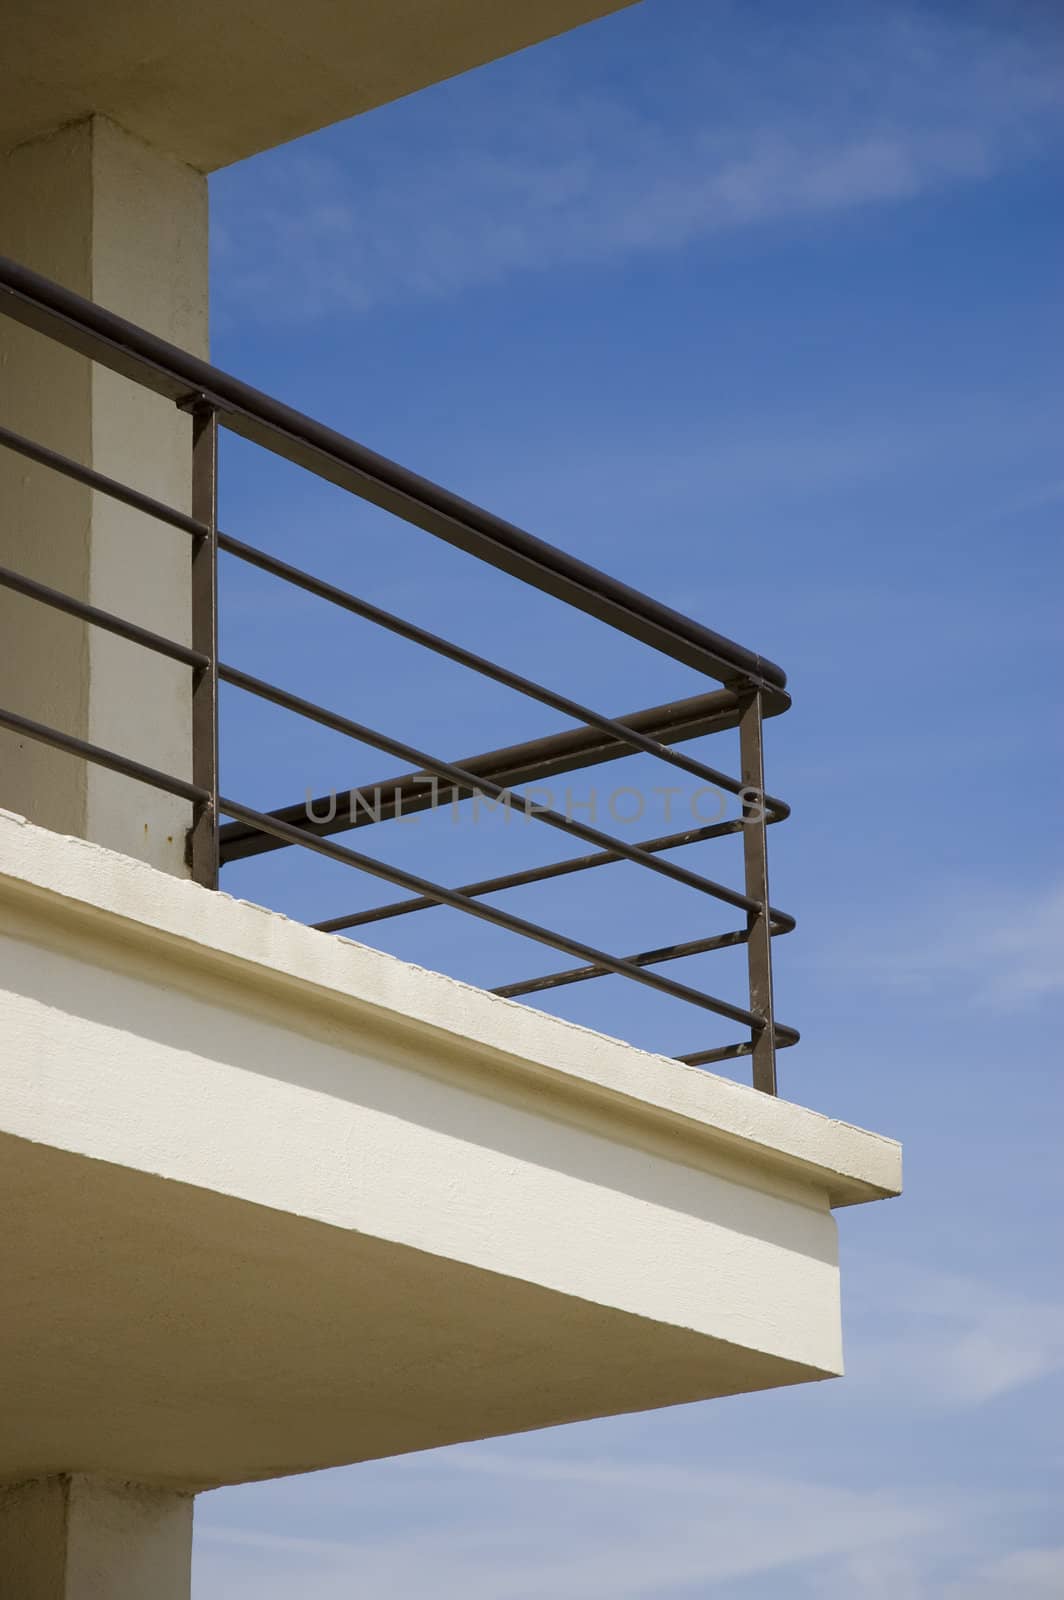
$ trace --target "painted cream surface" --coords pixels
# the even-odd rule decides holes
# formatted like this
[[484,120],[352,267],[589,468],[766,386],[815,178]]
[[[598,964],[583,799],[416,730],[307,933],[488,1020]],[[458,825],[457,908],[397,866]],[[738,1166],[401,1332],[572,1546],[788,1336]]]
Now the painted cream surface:
[[201,172],[212,170],[394,99],[622,8],[633,0],[413,0],[304,0],[297,8],[274,0],[189,0],[170,6],[123,0],[86,5],[77,0],[53,0],[48,6],[19,6],[13,47],[0,61],[0,149],[13,146],[94,112],[104,114],[160,150],[168,151]]
[[192,1496],[129,1484],[96,1480],[79,1475],[66,1475],[0,1487],[0,1595],[25,1600],[148,1600],[186,1600],[191,1586]]
[[824,1190],[832,1207],[887,1197],[901,1189],[901,1151],[896,1141],[843,1123],[723,1077],[649,1053],[346,939],[325,935],[274,912],[192,884],[164,879],[136,860],[34,826],[22,818],[0,812],[0,895],[9,919],[22,912],[73,939],[110,940],[128,968],[138,960],[163,963],[169,984],[184,983],[200,995],[221,983],[230,1002],[260,1012],[265,1003],[295,1009],[300,1028],[357,1015],[361,1023],[417,1043],[432,1041],[423,1064],[458,1048],[465,1067],[506,1065],[505,1083],[533,1082],[539,1092],[591,1104],[598,1117],[636,1118],[640,1126],[691,1138],[720,1154],[740,1154],[744,1164]]
[[[2,251],[198,355],[207,355],[207,198],[204,178],[98,116],[0,156]],[[5,589],[0,594],[0,705],[175,775],[191,779],[191,670]],[[0,496],[6,511],[0,531],[0,563],[186,644],[190,635],[190,542],[188,537],[5,449],[0,452]],[[191,422],[178,408],[14,323],[0,317],[0,418],[7,426],[187,512],[190,499]],[[191,814],[187,802],[0,730],[0,801],[57,830],[78,834],[177,874],[185,873],[184,841]]]
[[[840,1368],[834,1227],[825,1196],[810,1190],[801,1202],[659,1157],[536,1110],[426,1073],[384,1041],[365,1041],[359,1028],[338,1029],[333,1043],[173,991],[162,972],[150,983],[16,939],[0,942],[5,1027],[12,1042],[0,1099],[3,1131],[420,1249],[831,1370]],[[712,1274],[692,1270],[692,1262],[712,1259]]]
[[[897,1146],[872,1136],[218,895],[88,844],[0,815],[0,950],[6,1047],[0,1102],[7,1208],[25,1219],[5,1242],[7,1281],[23,1281],[29,1256],[57,1262],[52,1281],[34,1284],[0,1338],[0,1352],[23,1400],[0,1450],[0,1475],[20,1469],[16,1453],[35,1455],[20,1470],[109,1472],[182,1487],[297,1470],[467,1438],[829,1375],[842,1370],[833,1198],[851,1202],[897,1189]],[[103,1455],[93,1419],[120,1383]],[[43,1399],[39,1332],[46,1326],[52,1367]],[[254,1327],[235,1357],[230,1329]]]

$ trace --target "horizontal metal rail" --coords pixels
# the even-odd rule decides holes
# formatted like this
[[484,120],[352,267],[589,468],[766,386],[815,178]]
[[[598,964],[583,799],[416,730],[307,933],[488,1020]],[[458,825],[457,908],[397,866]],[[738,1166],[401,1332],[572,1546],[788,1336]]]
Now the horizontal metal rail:
[[[619,862],[625,858],[615,851],[603,851],[518,871],[460,886],[457,891],[471,897],[483,896],[554,879]],[[329,919],[313,924],[318,931],[337,932],[429,909],[439,903],[432,899],[412,898]],[[737,832],[743,825],[740,819],[637,842],[639,849],[653,854]],[[772,918],[780,924],[778,932],[793,930],[795,920],[784,913],[775,911]]]
[[[581,964],[495,987],[494,994],[515,1000],[614,974],[741,1024],[751,1039],[676,1057],[695,1067],[752,1054],[754,1086],[775,1094],[775,1051],[797,1042],[797,1031],[774,1020],[771,939],[794,928],[794,918],[770,906],[765,827],[790,815],[785,802],[763,793],[762,720],[789,707],[785,675],[776,664],[315,421],[15,262],[0,257],[0,313],[194,413],[192,516],[2,426],[0,446],[192,537],[192,645],[186,645],[20,573],[0,566],[0,586],[183,664],[193,671],[194,729],[191,783],[12,711],[0,711],[0,727],[187,800],[194,806],[188,859],[197,882],[216,888],[218,864],[297,845],[398,887],[408,897],[315,924],[337,933],[442,905],[561,952]],[[218,425],[724,685],[710,693],[615,719],[356,595],[216,529]],[[389,735],[217,660],[216,562],[218,549],[444,659],[570,718],[576,727],[457,763],[439,760]],[[265,813],[217,796],[216,682],[220,681],[415,766],[388,785],[367,786]],[[745,912],[746,926],[618,957],[484,902],[489,896],[624,861]],[[447,801],[482,798],[596,846],[594,852],[449,888],[338,843],[326,835],[432,808],[443,782]],[[699,825],[632,845],[514,789],[634,753],[651,756],[744,803],[742,818]],[[734,946],[747,947],[750,1006],[738,1006],[654,970],[665,964]],[[666,858],[683,846],[731,834],[743,837],[744,893]],[[741,780],[675,747],[682,742],[728,728],[740,729]]]
[[445,905],[593,964],[748,1027],[758,1028],[762,1020],[750,1011],[671,980],[507,912],[462,895],[409,872],[326,839],[319,838],[267,814],[256,811],[224,797],[219,797],[219,811],[277,834],[292,844],[300,845],[417,894],[430,897]]
[[[690,1066],[704,1066],[753,1054],[754,1045],[750,1040],[728,1046],[712,1048],[676,1056],[673,1059]],[[784,1047],[797,1043],[797,1039],[777,1039],[777,1046]]]
[[[152,497],[77,462],[71,458],[27,438],[5,427],[0,427],[0,445],[5,447],[128,506],[197,538],[207,537],[208,529],[194,518]],[[0,310],[4,302],[0,296]]]
[[133,643],[198,670],[206,670],[210,664],[209,656],[37,581],[0,566],[0,585],[128,640]]
[[[635,965],[646,966],[663,963],[745,943],[748,935],[746,930],[736,930],[630,955],[624,958]],[[491,993],[507,998],[516,998],[594,979],[605,975],[605,969],[592,965],[579,967],[493,987]]]
[[[747,943],[750,933],[743,929],[632,954],[624,958],[630,964],[643,967],[664,963]],[[607,975],[607,970],[600,965],[588,965],[517,982],[493,987],[490,992],[503,998],[516,998],[598,978]],[[800,1036],[796,1029],[776,1021],[774,1025],[775,1043],[778,1049],[798,1043]],[[726,1047],[725,1055],[716,1055],[715,1059],[724,1059],[726,1055],[751,1053],[754,1045],[745,1041],[741,1046]],[[773,929],[774,935],[791,930]]]
[[[680,751],[662,744],[646,733],[602,714],[572,699],[363,599],[335,585],[219,531],[219,549],[417,645],[595,729],[609,734],[632,751],[648,754],[737,797],[744,791],[742,782]],[[765,794],[762,798],[766,809],[782,819],[790,811],[783,802]]]
[[162,772],[105,748],[60,731],[11,711],[0,708],[0,726],[150,786],[199,804],[205,804],[211,796],[202,787]]
[[[673,1058],[686,1065],[695,1066],[709,1065],[732,1059],[753,1055],[756,1042],[752,1039],[724,1047],[719,1047],[678,1055]],[[774,1028],[774,1045],[777,1050],[791,1047],[800,1042],[801,1036],[797,1029],[781,1024],[777,1021]]]
[[424,530],[725,684],[754,684],[763,688],[769,704],[787,682],[780,666],[496,516],[260,392],[222,371],[12,260],[0,256],[0,312],[178,403],[194,391],[215,407],[221,425]]
[[433,757],[405,743],[221,662],[218,668],[218,679],[363,743],[417,763],[427,773],[450,781],[458,790],[468,789],[505,804],[523,815],[621,855],[626,860],[754,915],[761,909],[757,901],[722,884],[628,844],[589,825],[533,803],[525,797]]
[[[486,778],[504,788],[545,782],[553,777],[620,759],[628,753],[626,747],[595,729],[580,727],[461,759],[454,764],[475,775],[479,786]],[[407,817],[432,809],[435,800],[424,784],[425,773],[407,772],[377,783],[271,810],[269,814],[324,836],[400,816]],[[661,744],[693,739],[738,727],[740,699],[731,690],[723,689],[627,714],[614,720],[650,734]],[[221,859],[226,863],[284,846],[240,824],[229,823],[220,828]],[[770,815],[769,821],[783,820],[790,810],[780,802],[781,811]],[[722,825],[724,832],[733,831],[737,824]]]

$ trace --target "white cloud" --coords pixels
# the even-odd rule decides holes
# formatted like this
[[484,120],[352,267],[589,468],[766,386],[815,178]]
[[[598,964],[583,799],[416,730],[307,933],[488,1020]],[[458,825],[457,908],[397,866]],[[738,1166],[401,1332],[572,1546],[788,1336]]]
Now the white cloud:
[[[447,1496],[448,1518],[439,1528],[407,1529],[392,1538],[306,1539],[205,1528],[198,1556],[195,1600],[280,1600],[297,1591],[306,1600],[345,1600],[382,1595],[468,1600],[644,1600],[821,1562],[860,1549],[895,1546],[922,1536],[951,1520],[949,1510],[931,1510],[915,1496],[804,1483],[764,1476],[511,1455],[506,1452],[456,1449],[412,1467],[419,1505],[431,1505],[435,1493]],[[351,1476],[352,1505],[357,1499],[357,1477]]]
[[1064,1300],[1041,1300],[1006,1290],[990,1282],[944,1273],[904,1269],[893,1271],[879,1262],[872,1291],[862,1298],[859,1286],[851,1281],[850,1302],[858,1337],[852,1343],[857,1355],[850,1365],[850,1381],[856,1386],[869,1385],[888,1394],[903,1393],[922,1407],[959,1409],[985,1404],[1016,1389],[1064,1370]]
[[[524,1440],[512,1448],[462,1447],[240,1492],[217,1505],[248,1505],[251,1491],[275,1507],[258,1528],[222,1521],[217,1512],[198,1525],[193,1600],[376,1600],[383,1594],[414,1600],[665,1600],[670,1597],[791,1594],[797,1600],[1016,1600],[1043,1600],[1059,1577],[1062,1551],[1021,1547],[1001,1555],[1009,1519],[1038,1509],[1041,1503],[1005,1492],[963,1491],[942,1483],[908,1489],[854,1488],[780,1475],[540,1454]],[[283,1495],[287,1524],[330,1531],[284,1535],[272,1531]]]
[[[551,77],[514,78],[507,64],[437,90],[425,109],[386,108],[336,144],[306,142],[262,158],[243,174],[222,177],[216,235],[226,315],[365,312],[380,302],[448,294],[520,271],[612,260],[671,249],[726,231],[888,202],[984,177],[1038,145],[1046,122],[1060,107],[1060,87],[1035,35],[957,17],[949,23],[891,8],[840,8],[801,27],[712,28],[695,10],[673,14],[664,6],[638,93],[628,97]],[[722,7],[705,8],[720,23]]]
[[945,1600],[1058,1600],[1064,1592],[1064,1547],[1023,1549],[1012,1552],[977,1569],[967,1581],[949,1587]]
[[[582,1454],[579,1432],[460,1447],[206,1497],[198,1529],[194,1600],[376,1600],[382,1593],[408,1600],[659,1600],[787,1594],[797,1600],[1039,1600],[1058,1591],[1062,1552],[1028,1546],[1023,1536],[1046,1511],[1039,1491],[1000,1483],[972,1486],[926,1471],[914,1471],[907,1452],[900,1469],[881,1433],[885,1409],[904,1417],[918,1451],[921,1425],[941,1437],[941,1413],[985,1404],[1064,1367],[1064,1305],[1007,1292],[986,1281],[876,1264],[861,1304],[860,1278],[850,1280],[851,1335],[845,1436],[807,1443],[817,1476],[797,1465],[751,1470],[752,1448],[729,1460],[728,1437],[705,1418],[698,1436],[718,1451],[706,1468],[687,1459],[692,1434],[678,1460],[650,1460],[641,1434],[607,1458]],[[774,1436],[760,1436],[767,1463]],[[576,1443],[570,1455],[553,1442]]]
[[962,1576],[943,1580],[929,1573],[926,1566],[909,1552],[892,1550],[864,1552],[835,1564],[800,1592],[814,1600],[1059,1600],[1064,1591],[1064,1549],[1020,1549],[990,1561],[961,1560]]
[[[871,981],[890,988],[941,995],[946,985],[954,986],[968,1005],[1007,1013],[1062,992],[1064,985],[1064,883],[1015,890],[942,883],[927,892],[925,909],[909,908],[892,926],[869,931],[860,942],[824,947],[820,960],[832,971],[858,971]],[[1033,796],[1032,806],[1043,803]]]
[[1006,1005],[1064,990],[1064,887],[1063,883],[1014,906],[992,922],[983,933],[970,941],[963,955],[968,969],[987,973],[989,998]]

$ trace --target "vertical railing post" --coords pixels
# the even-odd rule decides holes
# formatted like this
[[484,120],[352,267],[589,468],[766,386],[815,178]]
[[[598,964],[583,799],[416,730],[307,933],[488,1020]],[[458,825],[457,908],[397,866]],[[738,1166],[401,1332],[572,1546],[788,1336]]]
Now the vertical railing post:
[[777,1094],[773,1000],[771,936],[767,858],[766,816],[764,802],[763,723],[762,695],[756,690],[743,697],[739,721],[741,769],[743,788],[743,840],[746,895],[758,903],[759,910],[748,914],[747,952],[751,1011],[764,1020],[752,1032],[753,1087],[771,1095]]
[[180,403],[192,415],[192,515],[209,530],[193,542],[191,567],[191,623],[192,647],[210,657],[210,665],[194,673],[192,697],[192,781],[210,792],[210,801],[197,806],[188,838],[188,860],[193,880],[206,887],[217,888],[219,867],[218,820],[217,533],[218,427],[216,409],[207,396],[193,395]]

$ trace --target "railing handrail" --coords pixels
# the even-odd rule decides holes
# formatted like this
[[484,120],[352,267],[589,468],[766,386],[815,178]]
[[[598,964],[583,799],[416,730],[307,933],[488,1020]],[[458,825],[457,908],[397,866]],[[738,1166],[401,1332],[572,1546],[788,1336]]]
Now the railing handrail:
[[[774,664],[354,442],[21,265],[0,257],[0,317],[8,317],[172,402],[191,416],[190,509],[181,511],[4,426],[0,446],[189,535],[191,642],[186,645],[16,570],[0,566],[0,586],[178,662],[191,671],[191,778],[164,772],[6,707],[0,709],[1,728],[187,800],[193,805],[185,856],[194,882],[215,889],[223,860],[295,844],[405,891],[406,898],[320,920],[314,927],[332,933],[442,905],[568,955],[581,965],[512,980],[492,992],[512,999],[616,975],[749,1028],[750,1039],[677,1056],[693,1066],[752,1056],[754,1087],[776,1094],[776,1050],[798,1042],[797,1030],[775,1019],[771,942],[795,924],[770,903],[765,829],[790,809],[765,791],[762,722],[790,706],[783,672]],[[218,531],[218,436],[222,426],[630,636],[721,681],[723,689],[616,719],[325,580]],[[218,552],[244,562],[575,721],[560,733],[455,763],[218,660]],[[396,780],[390,806],[378,807],[379,785],[373,788],[372,821],[401,816],[406,791],[449,784],[452,801],[481,799],[596,846],[595,851],[455,887],[436,883],[326,836],[358,826],[364,790],[351,790],[343,809],[334,795],[324,818],[307,806],[266,813],[218,793],[218,683],[229,685],[414,767]],[[747,925],[618,956],[488,902],[499,893],[622,862],[652,872],[741,912]],[[534,777],[616,759],[627,750],[650,756],[740,800],[740,818],[689,828],[633,844],[571,816],[568,795],[564,813],[513,787]],[[739,944],[746,945],[749,1005],[736,1005],[652,969]],[[735,832],[743,837],[744,886],[742,892],[671,859],[678,848]],[[738,779],[672,746],[723,728],[737,728],[741,774]]]
[[[505,788],[542,783],[558,774],[585,769],[632,754],[632,746],[598,729],[583,725],[460,759],[454,763]],[[392,775],[375,784],[364,784],[348,790],[346,796],[330,793],[305,799],[288,807],[273,808],[271,814],[322,834],[341,832],[394,814],[408,817],[433,808],[434,796],[424,786],[424,774],[419,771]],[[739,726],[741,700],[732,690],[718,689],[690,698],[625,714],[617,722],[651,735],[660,746],[684,742]],[[235,822],[220,827],[221,860],[225,864],[282,847],[284,842]],[[791,810],[783,801],[765,796],[771,803],[768,821],[785,820]],[[380,796],[390,797],[382,806]]]
[[17,262],[0,255],[0,290],[3,312],[174,401],[200,393],[224,414],[225,427],[398,515],[451,544],[727,685],[745,684],[763,690],[768,712],[786,686],[786,674],[777,664],[306,415]]

